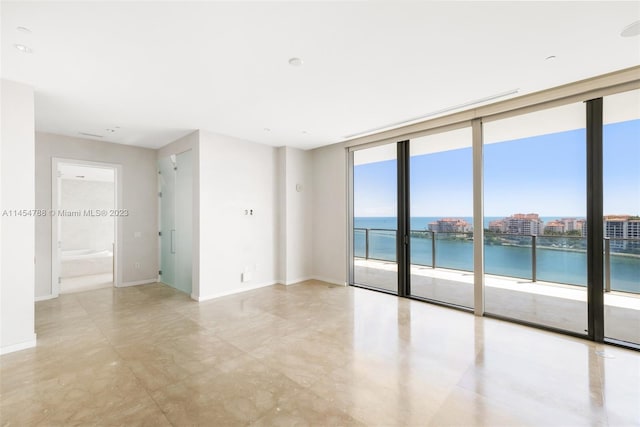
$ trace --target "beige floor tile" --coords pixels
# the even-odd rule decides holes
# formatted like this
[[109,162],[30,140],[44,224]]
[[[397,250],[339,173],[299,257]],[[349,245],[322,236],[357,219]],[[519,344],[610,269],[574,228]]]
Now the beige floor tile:
[[36,303],[38,347],[0,356],[0,426],[63,425],[198,425],[437,426],[578,426],[589,425],[640,426],[640,353],[492,319],[476,317],[472,314],[357,288],[335,286],[313,280],[290,286],[271,286],[200,303],[168,286],[157,284],[118,289],[96,289]]
[[498,405],[490,401],[486,398],[470,391],[456,387],[451,392],[439,409],[429,422],[429,426],[436,427],[454,427],[463,426],[467,427],[476,426],[510,427],[523,426],[535,426],[539,424],[529,423],[520,414],[513,410],[508,406]]
[[204,375],[194,375],[180,382],[155,391],[152,395],[167,417],[175,425],[244,425],[257,420],[277,405],[282,396],[296,392],[301,386],[256,360],[251,360],[227,372],[220,372],[214,369]]
[[79,367],[73,371],[60,372],[54,378],[22,385],[2,395],[1,413],[3,426],[7,421],[16,425],[74,425],[100,423],[111,424],[111,419],[119,423],[134,419],[145,420],[152,416],[160,422],[165,417],[131,372],[122,363],[115,361],[107,364],[95,364],[89,367]]
[[250,425],[253,426],[348,426],[363,426],[365,425],[347,414],[339,410],[335,405],[323,398],[313,393],[304,390],[283,395],[279,400],[277,406],[269,411],[262,417]]

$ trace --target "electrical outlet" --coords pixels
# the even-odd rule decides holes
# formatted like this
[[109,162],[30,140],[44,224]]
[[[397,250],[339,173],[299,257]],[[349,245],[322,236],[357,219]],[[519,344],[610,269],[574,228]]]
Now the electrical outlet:
[[134,263],[134,265],[135,269],[139,269],[141,268],[141,264],[138,262]]

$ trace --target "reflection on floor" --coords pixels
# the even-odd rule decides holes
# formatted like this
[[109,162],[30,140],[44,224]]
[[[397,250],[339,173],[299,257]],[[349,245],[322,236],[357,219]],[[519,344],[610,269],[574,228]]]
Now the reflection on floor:
[[104,288],[113,286],[113,273],[103,273],[101,274],[85,275],[81,276],[61,278],[60,285],[60,293],[69,293]]
[[[485,275],[485,312],[579,333],[585,333],[587,326],[587,296],[586,287],[582,287],[543,282],[533,282],[522,279]],[[473,307],[473,274],[469,272],[426,267],[411,266],[412,295],[466,307]],[[605,294],[605,336],[633,343],[640,343],[640,295],[625,293],[611,292]],[[355,259],[355,282],[394,291],[397,289],[397,267],[395,263],[371,260]]]
[[476,425],[507,426],[638,425],[640,418],[640,353],[586,341],[373,291],[312,281],[297,285],[269,287],[199,303],[166,286],[160,284],[70,294],[36,304],[38,347],[0,357],[0,424],[5,425],[270,425],[358,425],[409,426]]

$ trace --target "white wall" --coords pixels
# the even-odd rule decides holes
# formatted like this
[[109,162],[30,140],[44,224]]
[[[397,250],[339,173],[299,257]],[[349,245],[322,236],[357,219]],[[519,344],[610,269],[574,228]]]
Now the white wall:
[[[36,168],[35,172],[36,194],[36,206],[40,209],[51,209],[51,170],[53,157],[110,163],[122,165],[122,172],[121,176],[123,192],[121,209],[128,209],[129,216],[121,217],[122,239],[119,243],[121,254],[122,285],[156,282],[158,267],[157,183],[156,150],[51,134],[36,133]],[[35,298],[51,296],[51,217],[38,217],[36,221],[36,273]],[[136,262],[140,264],[140,268],[135,267]],[[137,232],[141,233],[139,237],[135,237]]]
[[[36,340],[34,325],[34,216],[13,216],[1,215],[0,227],[0,354],[35,346]],[[31,210],[35,208],[34,197],[34,98],[33,89],[21,84],[1,79],[0,94],[1,103],[0,122],[0,212],[15,210]]]
[[[201,300],[267,285],[277,282],[278,261],[278,163],[277,148],[249,142],[226,136],[200,131],[199,151],[200,191],[200,285],[199,294],[193,296]],[[253,277],[247,282],[241,282],[242,273],[248,273]],[[245,210],[253,210],[253,215],[245,215]]]
[[313,213],[312,236],[313,276],[318,279],[337,284],[345,284],[347,279],[347,159],[344,146],[339,144],[319,148],[312,151],[313,185],[313,196],[312,207]]
[[191,195],[192,203],[191,207],[192,221],[192,230],[191,251],[192,267],[191,276],[192,280],[191,293],[192,298],[197,300],[200,293],[199,279],[200,269],[200,221],[199,200],[200,188],[199,155],[200,135],[200,131],[195,131],[157,150],[157,160],[176,154],[182,153],[188,150],[192,150],[192,191]]
[[280,187],[283,193],[284,205],[280,205],[284,215],[284,231],[285,257],[284,284],[290,284],[309,279],[313,276],[312,239],[312,225],[315,218],[312,204],[313,198],[313,160],[311,152],[289,147],[284,148],[285,157],[284,167],[280,166],[284,171],[284,180]]
[[[158,159],[190,149],[196,153],[197,165],[194,204],[201,207],[194,210],[194,222],[198,224],[199,233],[194,230],[194,236],[201,236],[200,246],[194,249],[194,269],[198,269],[201,276],[198,286],[194,283],[193,298],[201,300],[275,283],[291,284],[313,277],[312,238],[313,208],[313,158],[311,152],[287,147],[274,148],[199,130],[158,150]],[[242,273],[249,273],[250,279],[242,282]],[[245,211],[254,209],[254,215],[246,215]]]
[[[61,225],[61,232],[62,250],[89,249],[96,251],[112,250],[112,246],[114,242],[114,216],[90,216],[69,216],[59,218]],[[113,182],[96,181],[75,179],[61,179],[61,208],[70,211],[99,210],[108,211],[115,208],[115,191]]]
[[[313,277],[339,284],[346,283],[346,158],[344,148],[338,145],[307,151],[290,148],[276,148],[202,131],[197,131],[157,151],[48,134],[36,134],[36,199],[39,207],[49,207],[51,200],[51,157],[70,158],[123,164],[124,207],[137,212],[124,223],[124,282],[156,278],[158,268],[157,209],[157,158],[194,149],[194,210],[193,275],[192,298],[202,300],[279,282],[290,284]],[[50,221],[40,220],[36,223],[37,243],[36,296],[48,295],[50,291]],[[141,275],[132,267],[138,258],[145,270]],[[142,238],[133,238],[134,231],[142,231]],[[249,280],[242,282],[242,273],[249,273]],[[253,210],[254,215],[245,215],[245,210]],[[296,184],[302,184],[302,191],[297,191]]]

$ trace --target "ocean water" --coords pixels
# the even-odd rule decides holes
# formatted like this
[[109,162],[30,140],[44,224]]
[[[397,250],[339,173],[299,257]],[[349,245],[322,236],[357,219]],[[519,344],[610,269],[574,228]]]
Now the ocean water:
[[[396,229],[396,217],[354,217],[354,223],[355,227],[360,228]],[[411,230],[424,230],[428,229],[428,224],[444,217],[411,217]],[[491,216],[485,216],[483,222],[484,228],[488,228],[490,222],[494,220],[502,219],[505,217]],[[561,218],[564,216],[556,216],[552,217],[539,217],[545,222]],[[461,217],[455,216],[451,218],[463,219],[472,225],[473,219],[472,217]]]
[[[576,285],[586,286],[587,267],[585,245],[585,239],[575,239],[538,237],[538,243],[536,252],[537,280]],[[496,242],[485,244],[485,273],[528,279],[532,278],[532,257],[531,238],[527,236],[509,238],[507,245]],[[354,228],[369,228],[369,258],[394,261],[396,257],[395,235],[396,219],[389,217],[355,217]],[[611,254],[611,279],[612,289],[636,293],[640,293],[640,245],[636,245],[634,249],[619,250],[628,254]],[[473,271],[473,245],[471,239],[458,238],[454,239],[439,234],[435,241],[437,267],[468,271]],[[425,233],[423,237],[411,236],[411,263],[432,267],[432,240],[430,234]],[[354,254],[359,257],[365,257],[365,232],[361,230],[354,230]],[[424,230],[429,222],[435,221],[441,217],[411,217],[411,230]],[[489,221],[502,217],[485,217],[484,222],[487,229]],[[556,217],[542,218],[545,222]],[[472,218],[463,218],[470,223]]]

